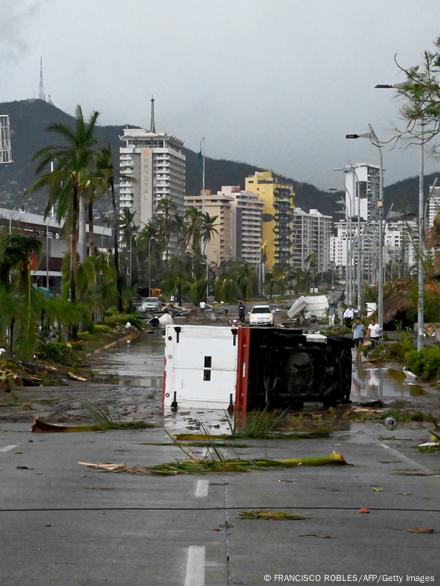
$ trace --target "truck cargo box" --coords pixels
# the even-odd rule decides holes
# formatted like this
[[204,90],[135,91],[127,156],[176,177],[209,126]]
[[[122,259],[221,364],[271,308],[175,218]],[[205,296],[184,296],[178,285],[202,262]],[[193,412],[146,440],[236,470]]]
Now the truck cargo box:
[[305,401],[320,401],[329,406],[348,399],[350,394],[352,362],[351,350],[353,341],[344,337],[327,337],[316,334],[304,334],[300,331],[281,328],[220,327],[214,326],[169,325],[166,329],[165,361],[163,391],[163,407],[195,407],[202,402],[207,407],[224,409],[233,406],[235,410],[242,411],[267,408],[271,409],[300,408]]

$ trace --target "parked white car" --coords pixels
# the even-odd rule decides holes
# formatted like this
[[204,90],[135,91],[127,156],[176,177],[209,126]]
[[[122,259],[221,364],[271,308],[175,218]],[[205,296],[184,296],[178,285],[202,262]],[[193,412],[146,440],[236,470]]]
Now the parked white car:
[[265,325],[272,326],[274,323],[273,313],[269,305],[255,305],[251,310],[249,316],[249,325]]
[[161,311],[162,304],[161,303],[159,298],[157,297],[147,297],[143,302],[140,307],[140,311],[145,312],[157,312]]

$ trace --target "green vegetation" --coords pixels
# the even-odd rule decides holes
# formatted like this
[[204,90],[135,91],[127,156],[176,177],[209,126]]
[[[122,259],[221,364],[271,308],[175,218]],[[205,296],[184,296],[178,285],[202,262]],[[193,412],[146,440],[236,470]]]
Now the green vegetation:
[[440,347],[426,347],[419,351],[413,350],[406,355],[406,362],[409,369],[424,380],[440,380]]

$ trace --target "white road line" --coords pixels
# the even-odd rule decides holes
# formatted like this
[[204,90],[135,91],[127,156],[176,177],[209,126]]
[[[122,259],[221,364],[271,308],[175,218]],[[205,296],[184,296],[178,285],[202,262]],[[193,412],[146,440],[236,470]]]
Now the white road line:
[[8,445],[1,448],[0,449],[0,453],[5,453],[10,451],[17,447],[18,447],[19,444],[16,444],[12,445]]
[[408,457],[396,449],[389,446],[383,443],[379,443],[380,446],[389,451],[393,453],[398,457],[417,468],[422,471],[428,474],[432,474],[432,470],[431,470],[412,459]]
[[197,546],[193,545],[188,547],[187,565],[186,567],[185,586],[205,586],[205,546]]
[[209,480],[198,480],[196,485],[195,496],[199,498],[206,497],[208,496],[209,486]]

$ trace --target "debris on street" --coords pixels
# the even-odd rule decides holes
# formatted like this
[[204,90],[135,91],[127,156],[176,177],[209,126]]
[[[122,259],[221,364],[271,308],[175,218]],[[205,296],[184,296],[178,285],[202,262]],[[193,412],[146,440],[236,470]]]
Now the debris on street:
[[246,511],[239,514],[241,519],[258,520],[271,520],[275,521],[292,520],[305,520],[309,517],[283,511]]
[[249,460],[233,459],[211,460],[186,460],[178,462],[157,465],[150,467],[132,467],[122,464],[117,464],[107,463],[101,464],[82,462],[77,462],[81,465],[109,472],[125,472],[133,474],[139,474],[165,476],[184,474],[200,474],[226,472],[234,472],[238,473],[243,472],[258,471],[281,468],[291,468],[301,466],[346,465],[347,463],[342,454],[333,451],[331,455],[305,458],[283,459],[257,459]]

